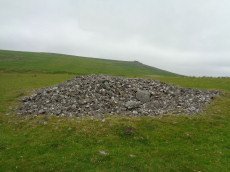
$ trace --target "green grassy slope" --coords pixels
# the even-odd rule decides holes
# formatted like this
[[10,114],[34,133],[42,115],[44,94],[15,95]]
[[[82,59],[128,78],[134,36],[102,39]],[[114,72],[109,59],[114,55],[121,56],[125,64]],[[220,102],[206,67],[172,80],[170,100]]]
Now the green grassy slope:
[[121,61],[109,60],[90,58],[74,56],[58,54],[50,53],[44,53],[24,52],[12,51],[0,50],[0,70],[5,71],[30,72],[57,73],[61,73],[84,74],[99,74],[99,73],[116,75],[133,76],[156,75],[172,76],[176,76],[175,74],[156,68],[148,66],[142,64],[137,62]]
[[[63,60],[62,55],[50,54],[45,53],[42,57],[37,53],[14,52],[0,51],[0,71],[0,171],[184,171],[188,172],[203,171],[223,171],[230,172],[230,78],[196,78],[168,76],[164,75],[160,76],[146,72],[141,73],[142,77],[146,76],[166,82],[186,87],[206,89],[215,89],[222,90],[223,94],[218,98],[201,114],[193,116],[173,115],[175,116],[163,116],[154,118],[146,117],[126,118],[117,116],[106,118],[105,121],[88,119],[57,117],[23,117],[15,115],[9,107],[15,107],[19,98],[29,93],[31,90],[47,86],[53,85],[75,76],[71,73],[87,74],[92,72],[99,73],[101,72],[116,75],[124,75],[134,77],[139,75],[140,68],[133,66],[141,65],[130,62],[107,61],[111,65],[110,69],[99,69],[93,64],[88,63],[89,61],[101,64],[101,60],[80,58],[68,56],[66,62]],[[126,67],[122,72],[117,69],[123,65]],[[109,153],[106,155],[100,154],[100,150]],[[126,63],[134,65],[128,69]],[[92,69],[87,69],[87,65],[91,65]],[[75,63],[77,58],[80,63]],[[106,60],[102,60],[104,65]],[[82,65],[83,61],[88,61]]]
[[[175,83],[179,85],[183,84],[191,87],[210,88],[212,84],[214,89],[218,89],[218,82],[224,82],[220,89],[225,91],[224,95],[217,99],[204,113],[197,116],[166,116],[159,118],[151,118],[147,117],[139,118],[131,118],[115,117],[107,118],[104,122],[99,120],[53,117],[48,118],[44,117],[28,118],[19,117],[12,114],[6,115],[8,111],[8,107],[14,105],[18,98],[28,93],[28,91],[37,88],[54,84],[73,77],[72,75],[64,74],[32,74],[14,73],[0,73],[0,164],[0,171],[99,171],[207,171],[229,171],[230,152],[229,148],[230,144],[230,79],[218,79],[208,82],[200,78],[195,82],[189,78],[177,79],[169,77],[158,77],[158,79],[167,80],[167,82]],[[99,153],[101,150],[108,152],[106,156]]]

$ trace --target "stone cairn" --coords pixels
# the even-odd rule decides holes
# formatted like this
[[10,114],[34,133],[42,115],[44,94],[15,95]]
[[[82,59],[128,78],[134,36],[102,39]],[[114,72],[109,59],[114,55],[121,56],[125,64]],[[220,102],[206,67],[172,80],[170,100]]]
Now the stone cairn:
[[105,115],[116,115],[139,116],[154,116],[162,114],[179,114],[183,113],[188,114],[193,114],[201,112],[204,107],[212,101],[219,93],[218,91],[212,91],[193,89],[183,88],[157,81],[148,79],[118,77],[103,75],[89,75],[87,76],[79,76],[58,85],[34,91],[33,95],[22,98],[22,102],[18,110],[18,114],[23,115],[37,115],[41,114],[52,115],[79,116],[77,117],[86,116],[90,116],[101,117]]

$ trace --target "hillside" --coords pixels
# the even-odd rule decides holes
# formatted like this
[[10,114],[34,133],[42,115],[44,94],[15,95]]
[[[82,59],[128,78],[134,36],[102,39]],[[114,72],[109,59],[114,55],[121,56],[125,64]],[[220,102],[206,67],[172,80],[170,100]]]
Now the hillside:
[[[144,65],[138,62],[126,62],[78,57],[56,54],[7,51],[0,51],[0,171],[192,171],[226,171],[230,171],[229,163],[230,127],[230,78],[207,78],[183,77],[164,71]],[[74,78],[76,74],[87,74],[89,73],[103,73],[115,75],[124,75],[132,77],[138,76],[145,78],[158,80],[183,87],[215,90],[219,90],[223,93],[202,112],[197,115],[165,115],[157,117],[125,117],[120,114],[100,119],[72,117],[68,118],[60,116],[17,116],[14,110],[23,96],[30,95],[32,90],[51,86],[65,81]]]
[[0,70],[3,71],[31,72],[48,73],[58,73],[81,74],[107,74],[129,76],[140,76],[151,75],[172,76],[176,76],[176,74],[163,70],[145,65],[136,61],[121,61],[101,59],[85,57],[65,55],[61,54],[47,53],[25,52],[14,51],[0,50]]

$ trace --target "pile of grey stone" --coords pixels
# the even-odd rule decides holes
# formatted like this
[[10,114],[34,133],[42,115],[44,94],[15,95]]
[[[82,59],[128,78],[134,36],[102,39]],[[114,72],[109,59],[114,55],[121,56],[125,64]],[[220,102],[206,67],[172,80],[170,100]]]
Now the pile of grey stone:
[[212,101],[219,93],[218,91],[213,91],[193,89],[183,88],[163,83],[162,82],[148,79],[133,78],[129,78],[101,75],[89,75],[87,76],[79,76],[58,85],[34,91],[34,93],[30,96],[23,98],[21,105],[18,110],[18,113],[22,115],[37,115],[42,114],[74,116],[93,116],[100,117],[106,115],[117,115],[140,116],[151,116],[170,113],[175,114],[185,113],[188,114],[193,114],[201,112],[204,107]]

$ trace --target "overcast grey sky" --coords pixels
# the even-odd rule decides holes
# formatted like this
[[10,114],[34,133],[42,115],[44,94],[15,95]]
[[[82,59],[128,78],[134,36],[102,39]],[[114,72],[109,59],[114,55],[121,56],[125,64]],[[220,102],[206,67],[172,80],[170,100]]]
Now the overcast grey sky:
[[96,57],[124,60],[137,60],[146,64],[181,74],[201,76],[205,75],[218,76],[230,76],[230,0],[17,0],[0,0],[0,49],[4,49],[53,52]]

